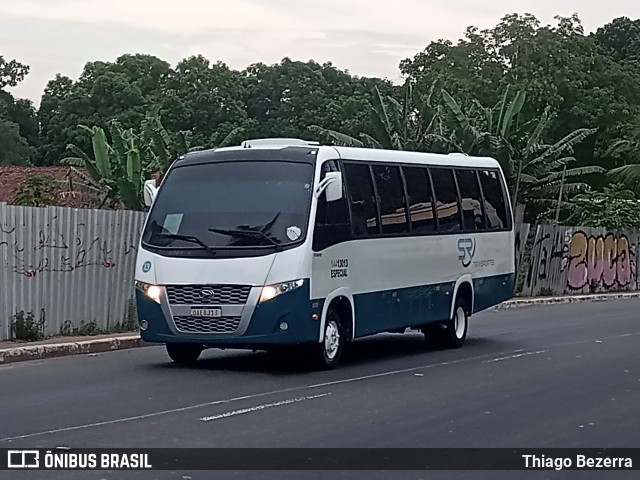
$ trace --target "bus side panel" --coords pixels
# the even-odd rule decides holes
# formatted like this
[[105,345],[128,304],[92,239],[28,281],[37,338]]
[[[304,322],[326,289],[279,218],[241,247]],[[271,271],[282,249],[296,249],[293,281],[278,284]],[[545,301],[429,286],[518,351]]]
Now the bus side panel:
[[487,308],[513,296],[513,252],[511,232],[492,232],[491,233],[382,238],[355,240],[336,245],[314,255],[312,274],[312,298],[324,298],[337,288],[344,287],[351,291],[355,304],[355,336],[359,337],[387,331],[420,326],[430,322],[448,319],[452,304],[455,282],[464,275],[472,275],[476,289],[476,311]]
[[515,275],[512,273],[507,274],[474,279],[474,305],[473,314],[492,307],[510,299],[514,297],[515,283]]
[[388,331],[399,330],[409,327],[420,326],[433,321],[448,319],[454,285],[453,281],[443,284],[420,286],[361,294],[355,296],[355,307],[357,319],[356,326],[356,337],[360,337]]

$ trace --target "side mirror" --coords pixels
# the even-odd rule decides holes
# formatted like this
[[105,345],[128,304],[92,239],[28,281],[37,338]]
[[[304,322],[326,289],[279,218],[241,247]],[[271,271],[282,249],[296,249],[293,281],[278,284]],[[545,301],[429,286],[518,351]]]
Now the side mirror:
[[339,200],[343,197],[343,180],[341,172],[328,172],[316,190],[316,196],[319,197],[324,190],[325,192],[327,202],[331,202]]
[[158,189],[156,186],[156,182],[154,179],[145,181],[143,191],[145,206],[150,207],[155,199]]

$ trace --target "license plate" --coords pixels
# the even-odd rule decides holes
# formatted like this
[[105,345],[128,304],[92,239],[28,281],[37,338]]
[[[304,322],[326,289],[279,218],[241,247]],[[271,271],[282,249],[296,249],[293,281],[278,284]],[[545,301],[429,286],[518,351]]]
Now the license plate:
[[195,307],[191,307],[191,317],[197,317],[214,318],[221,317],[222,313],[222,308]]

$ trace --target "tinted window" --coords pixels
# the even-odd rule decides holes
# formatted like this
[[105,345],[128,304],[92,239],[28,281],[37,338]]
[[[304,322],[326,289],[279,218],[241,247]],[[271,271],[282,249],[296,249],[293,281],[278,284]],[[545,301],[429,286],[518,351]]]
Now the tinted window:
[[360,236],[379,233],[379,228],[377,218],[377,207],[374,196],[373,186],[371,178],[369,166],[358,164],[345,164],[346,182],[349,196],[354,234]]
[[485,230],[485,219],[482,207],[482,201],[478,179],[474,170],[463,170],[457,169],[456,173],[461,200],[464,223],[465,230]]
[[479,172],[480,180],[485,201],[484,203],[487,219],[487,226],[491,229],[500,229],[509,227],[506,201],[498,172],[485,170]]
[[399,167],[389,166],[373,166],[373,172],[379,201],[382,230],[382,234],[393,233],[403,233],[408,232],[408,226],[406,214],[406,209],[403,185]]
[[[307,227],[313,172],[313,165],[284,162],[245,162],[240,161],[183,166],[172,169],[164,180],[157,198],[149,214],[149,218],[143,236],[143,241],[153,246],[180,249],[205,249],[201,245],[187,238],[170,237],[174,235],[194,237],[206,245],[214,247],[256,247],[273,246],[273,242],[284,245],[304,238]],[[241,234],[229,230],[249,231]],[[228,232],[212,232],[211,228]]]
[[453,232],[461,230],[459,206],[458,205],[458,197],[454,177],[453,170],[446,168],[430,168],[435,191],[437,213],[439,224],[439,232]]
[[[313,249],[318,251],[343,241],[349,240],[351,236],[351,229],[346,201],[346,196],[339,200],[331,202],[326,202],[326,197],[324,194],[319,197],[318,202],[314,232]],[[321,181],[325,177],[327,172],[338,171],[337,165],[335,161],[328,161],[323,164],[321,175]]]
[[410,216],[413,232],[420,234],[435,232],[435,218],[433,208],[431,186],[427,168],[413,167],[402,167],[404,172],[408,198]]

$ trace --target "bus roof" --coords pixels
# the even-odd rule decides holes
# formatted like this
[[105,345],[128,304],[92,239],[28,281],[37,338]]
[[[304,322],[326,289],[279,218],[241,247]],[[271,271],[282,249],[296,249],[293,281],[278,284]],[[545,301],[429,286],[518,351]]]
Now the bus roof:
[[260,156],[260,151],[268,151],[265,160],[275,160],[278,156],[278,151],[287,152],[287,156],[293,155],[298,156],[308,153],[310,149],[317,153],[317,158],[322,161],[329,159],[335,159],[337,154],[338,158],[346,160],[393,163],[404,163],[427,164],[449,166],[460,166],[492,168],[500,168],[499,162],[490,157],[482,157],[470,156],[460,153],[444,154],[367,148],[319,145],[315,142],[308,142],[303,140],[283,138],[264,139],[245,141],[240,146],[224,147],[190,153],[180,158],[180,163],[199,163],[198,161],[213,160],[216,156],[220,159],[224,158],[228,160],[239,159],[244,156],[242,152],[253,158]]
[[350,147],[325,147],[333,149],[337,152],[342,159],[369,161],[378,161],[388,163],[402,163],[433,164],[449,166],[465,166],[494,168],[499,167],[499,163],[494,159],[490,157],[479,157],[456,153],[450,154],[443,154],[423,152],[378,149]]

